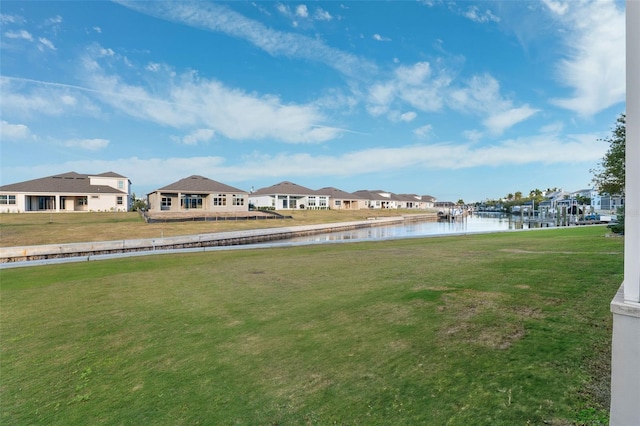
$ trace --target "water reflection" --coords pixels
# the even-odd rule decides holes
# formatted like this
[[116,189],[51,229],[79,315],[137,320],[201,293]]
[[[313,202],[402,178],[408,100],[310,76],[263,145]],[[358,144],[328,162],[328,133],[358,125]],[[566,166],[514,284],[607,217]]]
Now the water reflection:
[[377,240],[407,238],[424,236],[445,235],[485,232],[494,232],[528,228],[527,222],[512,220],[510,216],[504,215],[473,215],[460,220],[436,222],[413,222],[399,225],[383,226],[346,231],[326,233],[292,238],[281,242],[300,243],[311,243],[332,242],[352,240]]

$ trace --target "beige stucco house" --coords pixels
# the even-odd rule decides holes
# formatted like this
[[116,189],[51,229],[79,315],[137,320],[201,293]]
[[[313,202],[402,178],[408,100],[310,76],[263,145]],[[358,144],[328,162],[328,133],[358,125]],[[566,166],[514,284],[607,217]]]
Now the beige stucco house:
[[156,212],[182,212],[198,210],[210,212],[235,212],[248,211],[248,192],[199,175],[192,175],[147,194],[149,210]]
[[365,207],[365,200],[352,193],[349,193],[333,187],[326,187],[318,190],[317,192],[328,195],[329,197],[329,208],[337,210],[357,210]]
[[21,212],[60,212],[83,211],[128,211],[131,201],[131,183],[128,178],[119,174],[112,172],[91,175],[70,172],[42,178],[0,186],[0,212],[16,213]]
[[276,210],[315,209],[329,209],[329,194],[322,191],[317,191],[288,181],[284,181],[269,187],[262,188],[250,194],[249,197],[250,203],[257,208],[272,208]]

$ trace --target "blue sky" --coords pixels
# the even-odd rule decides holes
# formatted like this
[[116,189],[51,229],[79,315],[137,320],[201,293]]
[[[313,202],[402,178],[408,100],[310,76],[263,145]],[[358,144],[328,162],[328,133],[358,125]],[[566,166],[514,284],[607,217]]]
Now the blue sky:
[[0,21],[1,184],[6,184],[71,171],[86,173],[116,172],[129,177],[138,196],[195,173],[249,191],[287,180],[314,189],[331,186],[350,192],[366,188],[434,196],[440,200],[478,201],[520,191],[558,187],[573,191],[591,186],[591,172],[609,146],[600,140],[609,136],[619,114],[625,111],[624,2],[607,1],[424,1],[204,2],[2,1]]

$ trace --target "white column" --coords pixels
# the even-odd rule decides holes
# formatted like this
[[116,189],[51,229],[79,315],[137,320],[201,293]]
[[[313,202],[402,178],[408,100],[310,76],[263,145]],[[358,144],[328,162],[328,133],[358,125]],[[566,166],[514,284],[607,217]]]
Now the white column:
[[624,298],[624,300],[634,302],[640,302],[640,2],[636,0],[629,0],[626,5],[627,9],[626,24],[627,61],[626,76],[626,104],[627,109],[626,126],[626,167],[625,234]]
[[624,273],[623,283],[611,304],[611,310],[613,314],[611,399],[610,423],[613,426],[640,425],[640,0],[626,0],[626,155]]

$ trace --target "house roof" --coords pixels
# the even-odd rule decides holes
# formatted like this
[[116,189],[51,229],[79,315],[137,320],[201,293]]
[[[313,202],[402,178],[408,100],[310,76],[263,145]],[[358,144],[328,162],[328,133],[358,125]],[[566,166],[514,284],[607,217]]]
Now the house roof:
[[301,195],[328,195],[294,183],[288,181],[284,181],[277,184],[267,187],[259,189],[250,195],[274,195],[278,194]]
[[350,200],[355,199],[361,199],[361,197],[355,194],[351,193],[338,189],[334,187],[325,187],[318,190],[317,192],[326,195],[330,196],[330,198],[339,199],[346,199]]
[[199,175],[193,175],[180,180],[158,189],[153,192],[164,191],[174,191],[196,193],[247,193],[247,191],[242,190],[219,182]]
[[435,202],[436,200],[436,198],[432,196],[428,195],[424,195],[421,197],[422,201],[429,202]]
[[99,175],[91,175],[81,174],[74,172],[65,173],[1,186],[0,191],[9,192],[38,193],[76,193],[83,194],[110,193],[115,194],[120,193],[127,194],[123,191],[106,185],[90,185],[90,176],[101,176]]
[[363,199],[372,200],[384,200],[386,201],[391,200],[389,199],[391,198],[380,195],[381,193],[385,193],[392,194],[388,192],[380,190],[358,190],[353,193],[353,194],[358,196]]
[[398,200],[405,201],[409,201],[416,202],[423,201],[421,197],[415,194],[397,194],[396,196]]
[[88,176],[103,177],[107,177],[120,178],[127,179],[126,177],[114,172],[110,171],[108,172],[107,172],[95,175],[90,175]]

